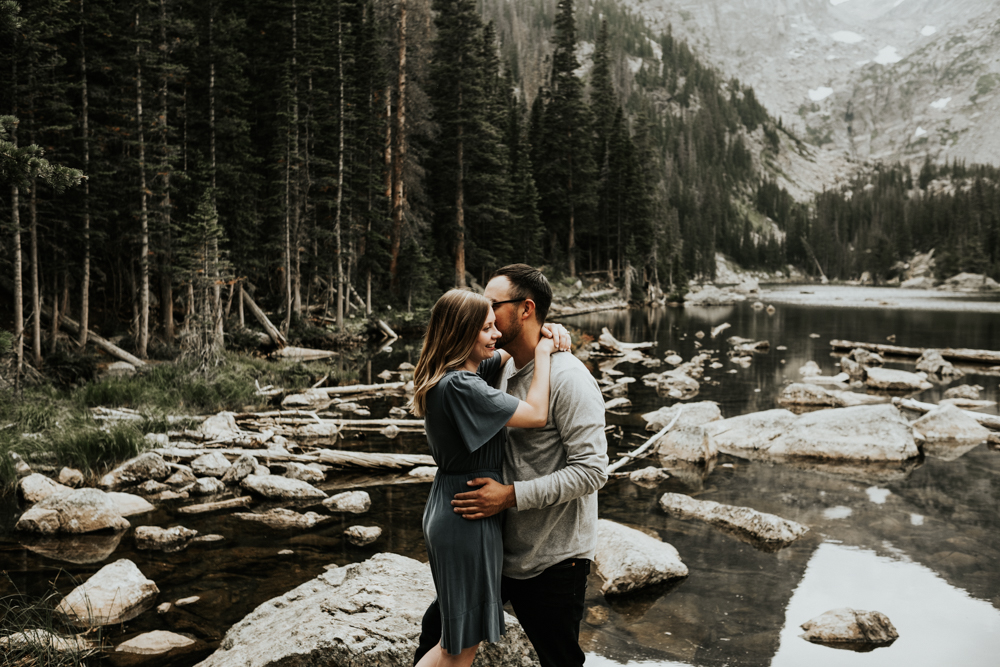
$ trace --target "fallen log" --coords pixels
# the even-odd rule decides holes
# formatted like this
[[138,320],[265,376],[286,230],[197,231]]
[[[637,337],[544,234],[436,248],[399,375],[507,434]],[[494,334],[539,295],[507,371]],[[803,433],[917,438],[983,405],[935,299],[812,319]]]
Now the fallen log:
[[403,390],[406,384],[405,382],[386,383],[365,385],[353,385],[330,387],[320,387],[315,390],[330,395],[357,394],[393,390]]
[[253,300],[247,291],[241,290],[243,302],[262,326],[268,335],[279,348],[283,347],[287,344],[287,340],[268,318],[264,312]]
[[279,358],[301,361],[308,361],[329,358],[337,355],[333,351],[287,346],[274,352],[271,356]]
[[252,497],[248,496],[244,496],[225,500],[181,507],[176,510],[180,513],[189,514],[199,514],[224,509],[228,509],[247,506],[252,502]]
[[[146,366],[146,362],[118,347],[89,329],[87,333],[88,342],[92,343],[112,356],[127,362],[137,367],[142,367]],[[60,324],[72,333],[79,335],[81,328],[78,322],[63,314],[60,317]],[[51,311],[47,306],[43,306],[42,312],[44,317],[51,319]]]
[[[892,399],[892,403],[897,407],[917,412],[924,413],[939,407],[937,404],[928,403],[917,401],[913,399],[896,397]],[[964,410],[965,414],[971,417],[984,426],[996,430],[1000,430],[1000,416],[993,415]]]
[[368,468],[382,468],[397,469],[436,465],[431,455],[389,454],[354,452],[339,450],[319,450],[318,457],[320,462],[336,466],[344,467],[353,466]]
[[656,346],[656,342],[628,343],[616,340],[608,328],[604,327],[598,341],[601,346],[622,353],[633,350],[638,350],[651,348]]
[[1000,351],[981,350],[962,348],[921,348],[892,345],[867,343],[842,340],[830,340],[830,345],[835,349],[845,349],[850,350],[858,348],[876,352],[885,355],[893,355],[907,357],[921,357],[928,349],[935,349],[946,359],[988,364],[1000,364]]
[[397,339],[399,337],[385,321],[380,319],[378,322],[378,328],[385,334],[388,339],[393,340]]
[[192,460],[210,452],[218,452],[234,460],[245,454],[249,454],[262,461],[286,462],[291,461],[306,463],[318,462],[319,458],[315,455],[293,454],[264,449],[220,448],[206,447],[188,448],[166,447],[151,450],[166,458],[170,458],[182,460]]
[[656,442],[672,428],[682,414],[684,405],[681,405],[672,421],[661,429],[651,437],[642,445],[631,453],[624,454],[622,458],[614,463],[609,465],[606,472],[610,475],[631,461],[641,456]]

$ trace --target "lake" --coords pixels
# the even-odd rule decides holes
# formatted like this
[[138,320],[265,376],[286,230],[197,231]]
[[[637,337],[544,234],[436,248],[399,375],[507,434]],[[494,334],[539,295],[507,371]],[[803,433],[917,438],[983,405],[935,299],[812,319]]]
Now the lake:
[[[1000,453],[984,443],[952,461],[928,457],[896,475],[851,475],[721,456],[710,469],[675,475],[652,490],[613,478],[600,493],[600,516],[654,533],[677,548],[691,575],[671,589],[606,600],[596,573],[591,576],[581,640],[590,665],[822,665],[937,666],[947,664],[993,667],[1000,649]],[[309,532],[287,533],[253,527],[223,514],[189,516],[176,514],[177,503],[167,503],[150,516],[134,517],[133,525],[179,525],[226,537],[222,542],[195,545],[175,554],[136,550],[132,535],[88,537],[68,553],[52,542],[20,542],[12,530],[18,509],[10,498],[0,510],[0,562],[12,581],[0,581],[0,594],[12,588],[42,595],[53,584],[61,594],[114,559],[129,558],[160,587],[159,603],[198,595],[199,601],[164,615],[151,610],[122,627],[106,630],[114,642],[155,628],[189,632],[212,643],[258,604],[318,575],[328,563],[347,564],[386,550],[426,561],[419,523],[429,483],[366,485],[373,509],[364,516],[339,517]],[[699,351],[713,350],[723,368],[708,369],[697,400],[718,401],[724,417],[773,408],[784,383],[799,379],[798,368],[812,359],[829,375],[840,371],[828,341],[838,339],[919,347],[1000,348],[1000,300],[935,292],[824,286],[783,286],[765,291],[760,300],[775,307],[773,316],[746,303],[723,307],[616,311],[579,315],[561,321],[596,339],[604,326],[621,341],[656,341],[657,358],[672,350],[687,360]],[[658,507],[657,499],[668,491],[772,513],[808,525],[810,532],[786,549],[767,554],[699,522],[675,520]],[[861,654],[812,644],[799,637],[801,623],[839,606],[887,614],[901,636],[892,646]],[[609,443],[613,461],[648,438],[640,414],[671,403],[637,381],[630,386],[631,414],[607,416],[615,429]],[[424,438],[400,436],[391,442],[378,435],[344,444],[357,450],[426,453]],[[756,355],[747,369],[727,361],[725,337],[734,336],[770,341],[770,352]],[[417,358],[419,341],[406,341],[374,356],[368,375]],[[383,527],[383,536],[369,547],[355,547],[342,538],[344,528],[358,523]],[[1000,372],[981,370],[954,382],[982,385],[981,399],[1000,400]],[[374,402],[371,416],[382,417],[402,398]],[[616,368],[637,379],[652,369],[623,363]],[[947,386],[937,386],[920,394],[919,399],[936,403]],[[176,658],[170,665],[194,665],[208,652]],[[728,322],[731,326],[713,340],[709,329]],[[345,479],[332,473],[326,489]],[[913,362],[887,365],[913,371]],[[632,467],[657,464],[648,458]],[[358,474],[358,484],[373,481]]]

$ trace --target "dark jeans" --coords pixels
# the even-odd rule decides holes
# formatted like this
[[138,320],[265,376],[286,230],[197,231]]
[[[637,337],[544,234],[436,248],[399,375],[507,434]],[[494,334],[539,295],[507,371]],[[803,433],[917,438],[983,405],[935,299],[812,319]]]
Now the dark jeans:
[[[583,619],[587,578],[590,570],[590,561],[585,559],[570,559],[546,569],[534,578],[523,580],[502,577],[501,594],[504,602],[510,602],[518,619],[539,657],[541,667],[578,667],[584,665],[584,654],[579,645],[580,624]],[[414,658],[414,665],[430,650],[436,647],[441,638],[441,617],[436,599],[424,614],[419,645]]]

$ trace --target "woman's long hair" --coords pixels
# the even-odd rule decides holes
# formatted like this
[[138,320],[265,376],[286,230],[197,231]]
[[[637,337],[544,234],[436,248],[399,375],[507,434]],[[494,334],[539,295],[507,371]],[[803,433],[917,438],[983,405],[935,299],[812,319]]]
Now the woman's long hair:
[[410,402],[410,410],[418,417],[426,416],[426,393],[440,381],[448,370],[461,366],[469,358],[491,306],[490,301],[481,295],[466,290],[452,289],[441,296],[432,308],[420,356],[414,372],[414,394]]

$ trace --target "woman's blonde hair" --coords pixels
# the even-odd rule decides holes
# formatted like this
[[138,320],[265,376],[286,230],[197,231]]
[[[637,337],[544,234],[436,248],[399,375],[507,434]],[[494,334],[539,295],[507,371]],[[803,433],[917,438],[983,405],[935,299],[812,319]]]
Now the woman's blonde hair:
[[483,296],[466,290],[452,289],[441,296],[432,308],[420,356],[414,372],[414,394],[409,405],[411,411],[419,418],[426,415],[426,395],[444,376],[447,371],[461,366],[469,358],[491,307],[491,302]]

